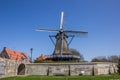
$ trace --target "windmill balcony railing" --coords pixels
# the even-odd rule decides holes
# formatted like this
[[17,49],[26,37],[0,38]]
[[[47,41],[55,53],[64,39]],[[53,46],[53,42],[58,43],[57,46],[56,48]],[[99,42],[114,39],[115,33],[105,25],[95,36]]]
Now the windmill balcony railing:
[[57,58],[55,57],[61,58],[59,57],[66,58],[75,58],[79,59],[80,57],[81,56],[71,55],[48,55],[45,57],[50,58]]

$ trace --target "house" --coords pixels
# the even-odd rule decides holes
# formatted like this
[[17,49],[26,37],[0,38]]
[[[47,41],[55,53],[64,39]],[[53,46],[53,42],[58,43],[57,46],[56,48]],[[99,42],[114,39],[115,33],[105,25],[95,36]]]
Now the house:
[[37,59],[41,60],[45,60],[47,57],[43,55],[42,55]]
[[4,47],[1,53],[0,52],[0,57],[3,58],[14,60],[21,61],[21,62],[30,63],[30,59],[28,55],[25,53],[14,50]]

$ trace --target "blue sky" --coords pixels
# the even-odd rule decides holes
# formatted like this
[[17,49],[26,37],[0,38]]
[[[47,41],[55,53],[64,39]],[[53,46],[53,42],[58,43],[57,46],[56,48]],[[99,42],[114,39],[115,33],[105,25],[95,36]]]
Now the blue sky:
[[42,54],[47,55],[52,54],[54,49],[54,46],[50,40],[48,36],[56,33],[39,32],[34,30],[41,25],[43,28],[58,29],[59,29],[61,11],[65,11],[65,22],[64,29],[81,30],[88,31],[88,37],[85,38],[79,37],[74,38],[74,39],[70,46],[72,48],[74,48],[81,52],[85,59],[89,61],[93,58],[99,56],[119,55],[120,53],[120,5],[120,0],[0,0],[0,51],[2,51],[3,47],[7,47],[19,51],[28,53],[29,56],[30,54],[30,48],[33,48],[33,57],[34,59]]

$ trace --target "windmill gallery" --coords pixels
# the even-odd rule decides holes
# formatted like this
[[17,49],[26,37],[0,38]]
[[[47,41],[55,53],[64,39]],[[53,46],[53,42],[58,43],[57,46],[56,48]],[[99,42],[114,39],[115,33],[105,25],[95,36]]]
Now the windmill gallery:
[[[95,75],[106,74],[115,73],[117,70],[116,64],[115,63],[105,62],[95,62],[97,63],[91,62],[79,62],[80,60],[80,56],[72,53],[69,49],[69,42],[66,40],[71,37],[70,43],[72,40],[76,35],[77,34],[84,35],[88,34],[88,32],[76,30],[64,30],[64,12],[61,12],[61,19],[60,28],[59,30],[49,29],[37,28],[37,31],[55,32],[58,34],[54,35],[51,35],[49,36],[51,39],[53,41],[52,38],[55,38],[56,40],[57,41],[53,44],[55,44],[55,48],[52,55],[47,56],[43,59],[47,60],[51,60],[56,62],[47,63],[49,62],[41,63],[31,63],[15,60],[5,59],[5,56],[4,58],[0,58],[0,77],[14,76],[19,75],[49,75],[47,76],[54,75],[67,75],[71,76],[78,75]],[[1,54],[4,56],[4,53],[7,54],[9,53],[7,51],[5,52]],[[13,51],[13,54],[15,54],[15,51],[11,50]],[[73,62],[70,62],[71,61]],[[67,62],[69,63],[66,63]]]

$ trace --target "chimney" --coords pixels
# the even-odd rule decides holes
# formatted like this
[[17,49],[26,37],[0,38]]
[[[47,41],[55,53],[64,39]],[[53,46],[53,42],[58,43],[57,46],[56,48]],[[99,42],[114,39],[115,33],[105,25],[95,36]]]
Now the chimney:
[[2,48],[5,50],[7,47]]

